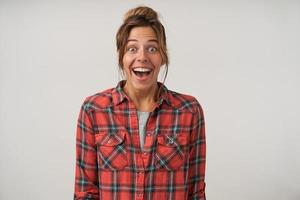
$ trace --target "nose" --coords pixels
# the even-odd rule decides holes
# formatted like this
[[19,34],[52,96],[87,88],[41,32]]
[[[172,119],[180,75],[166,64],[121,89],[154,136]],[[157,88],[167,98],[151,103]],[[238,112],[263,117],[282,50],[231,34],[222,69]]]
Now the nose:
[[141,48],[138,53],[137,57],[137,61],[144,63],[148,62],[147,52],[142,48]]

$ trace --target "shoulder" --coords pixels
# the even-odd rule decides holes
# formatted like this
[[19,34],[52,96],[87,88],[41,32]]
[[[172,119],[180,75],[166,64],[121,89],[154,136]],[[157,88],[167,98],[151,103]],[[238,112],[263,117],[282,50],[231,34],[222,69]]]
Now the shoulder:
[[196,113],[200,111],[201,112],[202,112],[202,108],[200,104],[197,99],[193,96],[188,94],[185,94],[170,90],[168,90],[168,98],[171,105],[177,109],[182,111],[187,110],[194,113],[196,112]]
[[114,89],[115,88],[110,88],[105,90],[94,94],[86,97],[83,103],[82,108],[87,111],[89,111],[106,108],[112,106],[112,93]]

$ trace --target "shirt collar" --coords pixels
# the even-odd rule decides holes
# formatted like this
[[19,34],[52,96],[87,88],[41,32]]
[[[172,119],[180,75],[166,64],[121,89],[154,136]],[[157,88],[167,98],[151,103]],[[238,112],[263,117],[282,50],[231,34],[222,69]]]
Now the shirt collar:
[[124,80],[122,80],[122,82],[121,80],[113,90],[112,92],[112,96],[113,104],[116,105],[120,104],[122,102],[126,99],[128,99],[128,98],[125,93],[123,89],[123,85],[124,86],[126,81]]
[[164,102],[165,102],[169,105],[171,106],[170,96],[170,92],[164,84],[160,82],[158,82],[160,95],[158,96],[160,96],[159,99],[159,105],[160,105]]
[[[116,105],[120,104],[121,103],[125,100],[129,100],[129,98],[125,93],[123,89],[123,85],[124,86],[126,81],[125,80],[121,80],[113,90],[112,92],[112,96],[113,104]],[[169,97],[169,91],[166,86],[163,83],[159,82],[158,81],[160,95],[159,100],[159,105],[160,105],[164,102],[165,102],[170,105],[171,105],[171,103]]]

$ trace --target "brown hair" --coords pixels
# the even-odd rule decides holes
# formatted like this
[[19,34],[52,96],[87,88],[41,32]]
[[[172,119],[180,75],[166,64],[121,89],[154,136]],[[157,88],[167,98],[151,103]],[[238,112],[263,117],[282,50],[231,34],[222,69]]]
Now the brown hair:
[[162,57],[163,63],[166,67],[166,73],[164,79],[166,78],[168,70],[169,59],[168,59],[166,39],[165,30],[163,26],[158,18],[158,13],[149,7],[141,6],[129,10],[124,16],[124,20],[118,31],[116,35],[116,44],[118,53],[119,61],[118,61],[120,69],[123,69],[123,57],[125,53],[126,44],[131,30],[136,27],[151,27],[154,31],[158,40],[159,50]]

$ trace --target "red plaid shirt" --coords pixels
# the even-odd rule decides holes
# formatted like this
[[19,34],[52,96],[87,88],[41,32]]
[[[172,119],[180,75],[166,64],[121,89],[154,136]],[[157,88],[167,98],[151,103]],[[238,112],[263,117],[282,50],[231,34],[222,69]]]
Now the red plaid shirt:
[[133,103],[126,95],[122,89],[124,82],[120,82],[117,87],[105,91],[86,98],[81,109],[78,120],[76,143],[76,174],[74,199],[81,200],[183,200],[191,199],[205,200],[205,185],[204,181],[206,148],[203,112],[198,102],[194,97],[177,93],[169,90],[161,83],[162,91],[159,102],[147,121],[144,149],[142,151],[140,145],[137,111]]

